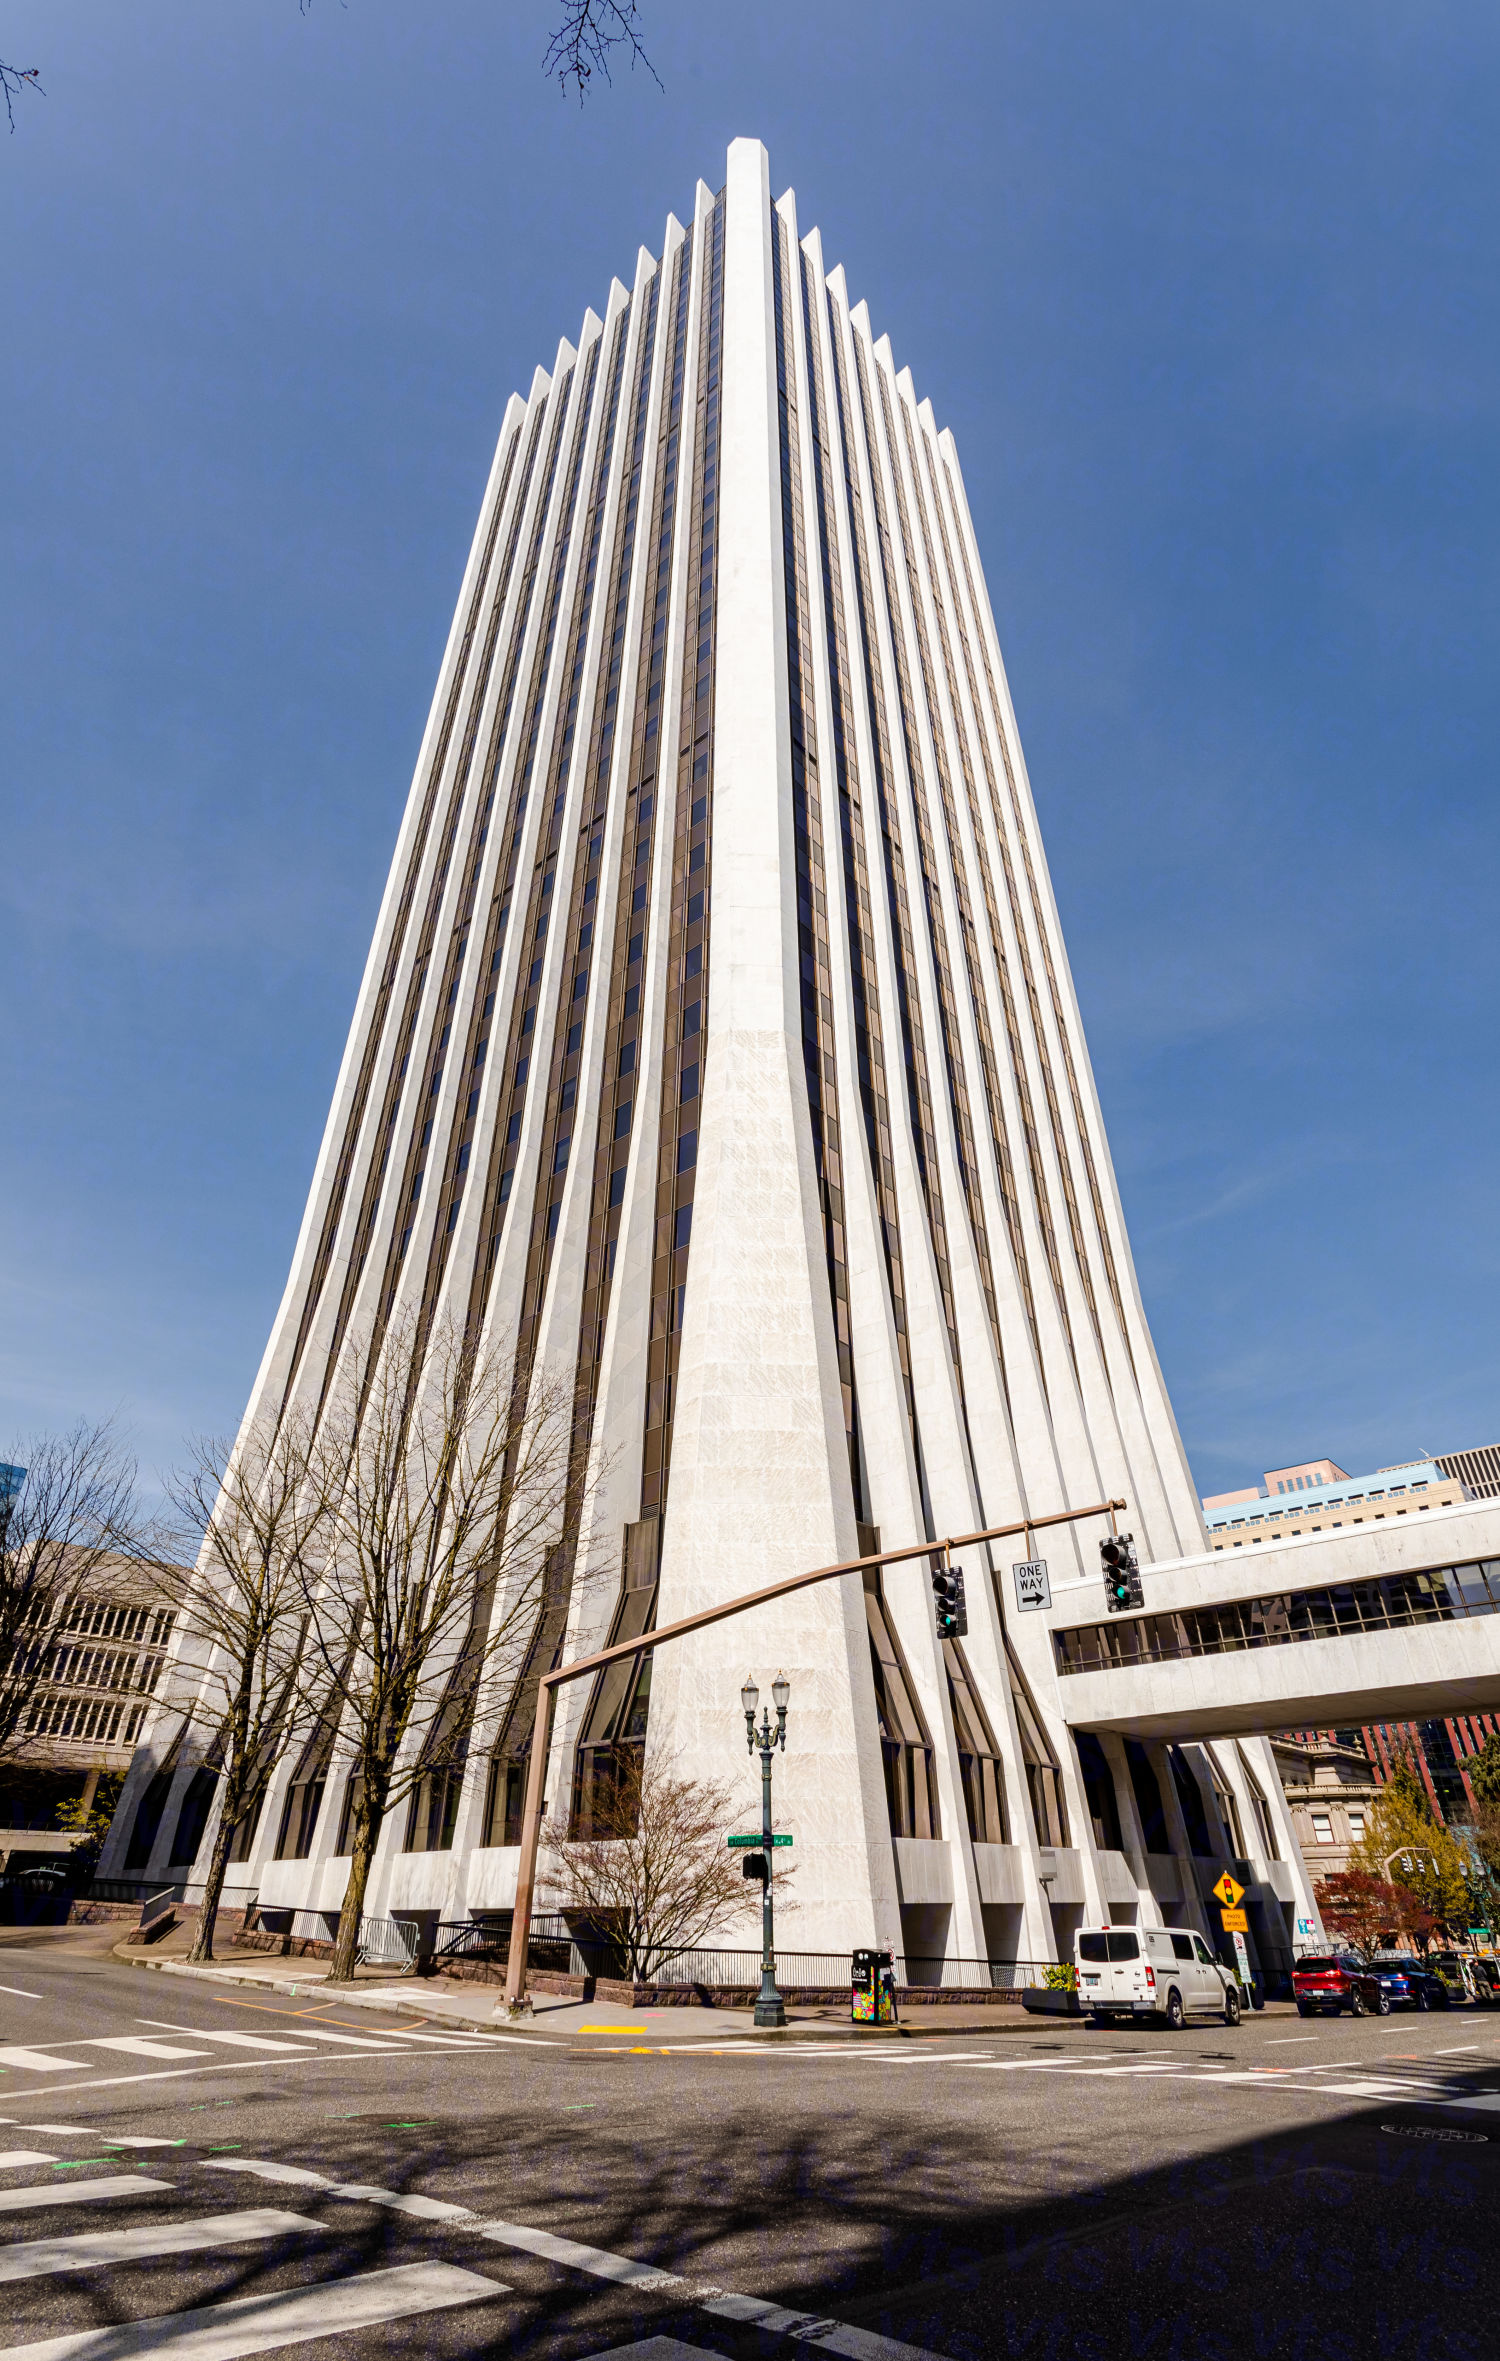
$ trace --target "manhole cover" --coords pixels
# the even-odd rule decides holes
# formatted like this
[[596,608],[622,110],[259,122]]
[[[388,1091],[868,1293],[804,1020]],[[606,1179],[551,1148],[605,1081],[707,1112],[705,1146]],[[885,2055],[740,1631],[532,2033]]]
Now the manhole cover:
[[1380,2128],[1386,2134],[1414,2139],[1473,2144],[1487,2144],[1488,2135],[1444,2127],[1401,2126],[1384,2123]]

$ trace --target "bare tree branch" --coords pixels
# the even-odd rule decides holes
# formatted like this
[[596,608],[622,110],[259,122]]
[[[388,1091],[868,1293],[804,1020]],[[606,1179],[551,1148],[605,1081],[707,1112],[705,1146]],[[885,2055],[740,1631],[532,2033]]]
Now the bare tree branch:
[[60,1615],[75,1595],[98,1588],[112,1561],[148,1562],[156,1538],[142,1520],[136,1499],[134,1463],[127,1458],[110,1425],[79,1423],[70,1433],[12,1447],[11,1460],[25,1471],[15,1488],[0,1487],[0,1763],[21,1756],[28,1743],[24,1728],[36,1683],[46,1666]]
[[[586,1921],[618,1948],[627,1974],[634,1980],[650,1981],[670,1951],[694,1948],[760,1903],[761,1885],[747,1886],[740,1858],[727,1850],[726,1832],[736,1801],[732,1783],[676,1777],[668,1766],[638,1758],[620,1763],[616,1778],[594,1789],[587,1835],[570,1834],[566,1819],[544,1823],[544,1879],[549,1907]],[[777,1870],[773,1883],[780,1889],[791,1872]]]
[[352,1976],[369,1873],[384,1819],[424,1781],[463,1762],[477,1711],[514,1684],[577,1529],[587,1473],[571,1464],[572,1385],[518,1372],[514,1354],[481,1346],[451,1327],[429,1334],[409,1319],[350,1346],[321,1414],[314,1454],[314,1488],[326,1516],[319,1568],[300,1575],[309,1622],[309,1669],[349,1775],[350,1869],[331,1972],[335,1980]]
[[611,83],[610,59],[613,52],[623,50],[632,69],[641,64],[661,88],[660,78],[642,46],[638,35],[639,11],[637,0],[561,0],[561,20],[544,57],[543,72],[556,75],[563,94],[574,89],[581,104],[595,72]]
[[15,132],[14,100],[27,88],[39,95],[45,95],[39,80],[40,68],[18,69],[0,59],[0,88],[3,92],[10,133]]
[[158,1580],[177,1610],[181,1643],[176,1672],[180,1686],[192,1685],[188,1710],[216,1730],[205,1767],[219,1772],[218,1816],[191,1958],[211,1960],[216,1917],[234,1836],[262,1798],[274,1761],[305,1732],[310,1712],[305,1683],[306,1585],[317,1577],[328,1512],[312,1476],[315,1429],[307,1416],[295,1410],[255,1428],[235,1445],[203,1441],[169,1487],[192,1568],[167,1569]]

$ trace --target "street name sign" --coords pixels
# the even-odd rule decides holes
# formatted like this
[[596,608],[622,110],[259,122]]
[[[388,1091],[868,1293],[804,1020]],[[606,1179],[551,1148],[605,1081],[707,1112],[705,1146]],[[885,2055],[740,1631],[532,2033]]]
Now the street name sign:
[[1051,1608],[1050,1585],[1046,1561],[1038,1559],[1013,1564],[1013,1574],[1018,1612]]
[[[758,1833],[753,1835],[732,1835],[726,1840],[728,1847],[732,1849],[741,1848],[764,1849],[766,1838]],[[775,1833],[769,1840],[774,1847],[790,1847],[794,1841],[792,1834]]]
[[1245,1890],[1226,1869],[1212,1890],[1215,1895],[1226,1908],[1237,1908],[1243,1896]]

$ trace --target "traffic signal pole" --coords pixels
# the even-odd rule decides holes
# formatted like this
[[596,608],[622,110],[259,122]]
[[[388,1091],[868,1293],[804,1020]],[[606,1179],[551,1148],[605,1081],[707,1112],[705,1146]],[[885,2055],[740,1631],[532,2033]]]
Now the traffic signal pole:
[[526,1972],[544,1804],[544,1792],[556,1692],[570,1682],[590,1676],[619,1659],[638,1656],[772,1600],[828,1580],[916,1558],[946,1556],[960,1548],[1103,1515],[1111,1516],[1128,1505],[1124,1499],[1111,1499],[1076,1510],[1056,1512],[948,1538],[928,1540],[805,1571],[559,1667],[541,1676],[524,1797],[519,1864],[505,1987],[497,2013],[510,2016],[530,2011]]

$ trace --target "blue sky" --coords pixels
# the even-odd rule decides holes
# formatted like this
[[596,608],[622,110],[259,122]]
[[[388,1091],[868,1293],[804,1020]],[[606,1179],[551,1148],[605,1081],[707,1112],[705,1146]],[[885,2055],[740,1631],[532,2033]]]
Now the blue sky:
[[552,0],[204,0],[7,0],[0,55],[44,73],[1,148],[0,591],[7,724],[0,733],[0,1439],[115,1410],[150,1468],[238,1418],[281,1288],[503,401],[721,164],[730,137],[753,133],[960,442],[1146,1298],[1194,1472],[1208,1490],[1323,1452],[1350,1468],[1500,1437],[1497,989],[1500,973],[1496,553],[1500,20],[1486,0],[1243,5],[1057,0],[976,6],[644,0],[646,37],[666,90],[628,74],[579,110],[540,78]]

